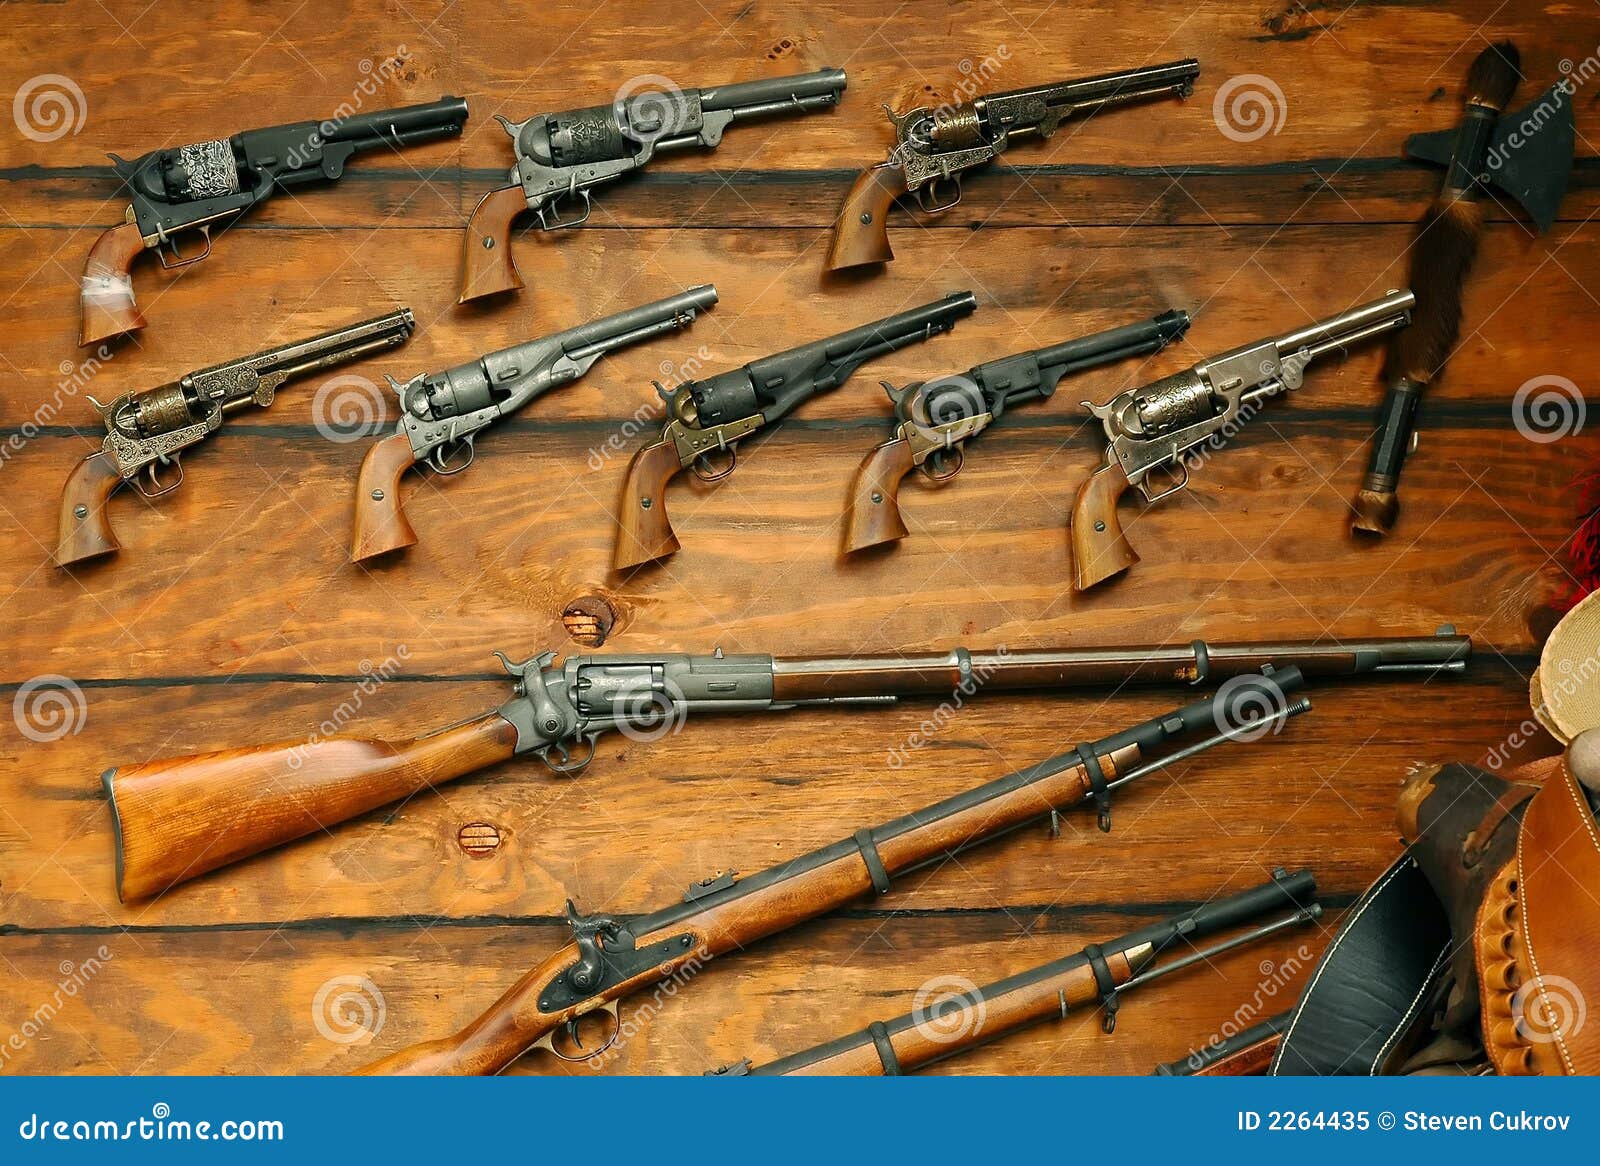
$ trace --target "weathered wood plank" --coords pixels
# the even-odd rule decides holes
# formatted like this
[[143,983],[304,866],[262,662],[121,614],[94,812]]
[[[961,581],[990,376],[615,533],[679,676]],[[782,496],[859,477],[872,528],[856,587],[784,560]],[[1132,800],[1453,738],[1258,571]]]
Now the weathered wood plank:
[[[1302,325],[1404,284],[1408,226],[1392,226],[1101,230],[1070,233],[1043,228],[960,235],[910,230],[895,241],[900,257],[883,275],[821,276],[826,234],[818,231],[686,231],[668,235],[605,233],[592,242],[533,238],[517,241],[527,290],[502,304],[454,306],[459,240],[451,231],[405,232],[397,255],[394,233],[260,232],[227,240],[243,270],[271,271],[271,280],[243,280],[214,265],[167,278],[157,269],[144,274],[140,292],[151,325],[130,346],[79,352],[75,271],[50,266],[54,235],[0,235],[0,254],[14,271],[39,272],[9,294],[17,338],[5,350],[16,387],[0,396],[0,442],[26,423],[90,426],[98,416],[86,400],[156,385],[202,367],[408,305],[421,326],[408,346],[385,359],[337,370],[375,384],[331,398],[318,377],[286,388],[271,410],[238,414],[228,425],[308,425],[347,404],[353,417],[393,414],[384,374],[405,378],[704,283],[716,284],[722,299],[687,331],[610,356],[587,377],[540,400],[522,415],[531,422],[625,420],[656,400],[649,382],[707,375],[967,288],[981,305],[950,334],[875,361],[839,390],[803,407],[802,418],[844,420],[888,413],[878,379],[903,383],[1180,307],[1195,317],[1186,341],[1158,357],[1089,374],[1067,384],[1055,409],[1069,410],[1080,394],[1099,398],[1217,351]],[[1510,225],[1491,229],[1465,299],[1462,344],[1433,398],[1504,403],[1525,379],[1549,372],[1582,379],[1583,369],[1565,357],[1566,328],[1600,325],[1600,228],[1560,226],[1545,240]],[[1377,409],[1380,351],[1370,345],[1342,364],[1313,371],[1304,397],[1319,406]],[[229,311],[218,315],[219,278],[224,281]]]
[[[368,934],[304,929],[0,937],[0,949],[12,973],[0,985],[0,1067],[11,1072],[276,1074],[348,1072],[412,1041],[439,1035],[466,1022],[541,953],[563,942],[552,926],[415,927],[401,924]],[[657,1004],[648,992],[620,1009],[630,1034],[606,1059],[603,1072],[697,1074],[744,1055],[766,1060],[912,1010],[919,991],[947,992],[952,977],[985,984],[1145,924],[1151,916],[1096,910],[1081,914],[970,915],[828,920],[708,965]],[[1179,1057],[1242,1008],[1267,1014],[1286,1003],[1325,941],[1332,914],[1320,925],[1187,972],[1129,998],[1113,1038],[1101,1034],[1097,1016],[1088,1011],[975,1050],[935,1072],[1148,1073],[1156,1061]],[[515,1065],[513,1073],[596,1072],[534,1054]],[[1254,865],[1228,881],[1234,891],[1266,875]],[[22,1048],[7,1048],[14,1031]]]

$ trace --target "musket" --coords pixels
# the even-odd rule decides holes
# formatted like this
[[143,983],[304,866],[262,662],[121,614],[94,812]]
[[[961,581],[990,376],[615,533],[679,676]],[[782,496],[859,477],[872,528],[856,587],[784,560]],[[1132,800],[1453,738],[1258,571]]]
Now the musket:
[[372,444],[363,460],[356,491],[350,560],[354,563],[414,544],[418,537],[401,509],[400,482],[408,470],[427,467],[444,476],[459,473],[473,461],[477,434],[518,411],[545,393],[583,377],[605,354],[688,327],[701,312],[717,303],[716,287],[702,284],[688,291],[497,351],[438,373],[419,374],[403,384],[386,377],[398,398],[401,417],[395,433]]
[[1305,326],[1233,349],[1139,388],[1127,390],[1105,404],[1081,403],[1102,424],[1108,444],[1103,464],[1078,489],[1070,519],[1076,590],[1083,591],[1124,571],[1139,561],[1116,516],[1117,504],[1130,487],[1137,488],[1149,504],[1170,496],[1188,485],[1188,459],[1203,447],[1220,448],[1272,397],[1301,387],[1306,367],[1315,360],[1407,325],[1414,300],[1411,292],[1402,290]]
[[859,467],[849,496],[844,547],[847,553],[903,539],[908,533],[898,506],[901,481],[915,467],[931,483],[942,484],[958,474],[964,463],[964,445],[1010,409],[1050,399],[1063,377],[1132,357],[1150,355],[1183,335],[1190,323],[1188,313],[1172,309],[1152,319],[980,364],[962,373],[907,385],[903,390],[882,382],[894,406],[897,424],[892,438],[872,451]]
[[1200,70],[1196,59],[1183,60],[977,97],[969,103],[918,107],[900,115],[884,107],[897,139],[886,161],[861,172],[850,189],[837,218],[827,266],[834,271],[893,260],[886,229],[887,212],[897,198],[911,192],[923,213],[935,217],[960,203],[962,172],[995,160],[1019,135],[1050,139],[1063,121],[1116,106],[1169,96],[1188,97]]
[[961,292],[901,313],[752,362],[740,368],[666,389],[656,384],[668,417],[657,440],[637,451],[629,463],[620,502],[614,568],[623,571],[669,556],[680,548],[665,505],[665,489],[676,475],[689,468],[704,482],[717,482],[730,475],[737,465],[737,442],[775,423],[812,397],[837,388],[865,362],[952,330],[957,320],[975,311],[976,301],[971,292]]
[[[461,303],[523,287],[510,251],[510,224],[524,212],[534,211],[544,232],[581,226],[591,215],[591,189],[647,166],[660,153],[692,147],[717,148],[727,127],[754,118],[821,111],[837,104],[847,83],[844,70],[826,69],[813,72],[706,88],[637,88],[631,81],[606,105],[535,115],[518,123],[496,114],[496,119],[513,141],[516,160],[506,185],[485,195],[471,214],[464,238]],[[581,214],[562,215],[562,204],[581,203]]]
[[[135,301],[131,273],[132,262],[145,250],[155,250],[163,267],[170,270],[200,262],[211,254],[211,229],[231,222],[274,194],[309,184],[337,181],[355,153],[382,147],[397,149],[460,134],[469,114],[464,99],[446,96],[432,103],[245,131],[231,137],[152,151],[131,161],[110,154],[116,173],[131,195],[122,224],[101,234],[88,255],[80,287],[82,317],[80,344],[86,345],[143,328],[146,323]],[[205,242],[201,253],[185,256],[179,252],[179,237],[197,231]]]
[[1433,637],[1311,642],[1212,644],[1201,641],[1165,647],[971,652],[965,649],[894,656],[794,657],[683,653],[569,655],[558,665],[553,651],[516,663],[496,653],[514,683],[510,698],[497,708],[415,738],[395,740],[342,736],[306,738],[116,767],[102,775],[113,813],[118,859],[118,893],[125,901],[156,894],[189,879],[514,757],[532,753],[555,774],[572,775],[591,763],[600,736],[618,730],[640,740],[660,740],[702,713],[751,714],[815,707],[882,708],[902,696],[971,697],[981,693],[1090,687],[1116,689],[1125,684],[1230,684],[1270,666],[1320,678],[1457,673],[1465,669],[1472,642],[1447,627]]
[[[620,1033],[617,1000],[689,967],[691,975],[708,961],[867,896],[887,894],[896,879],[1092,798],[1105,816],[1111,788],[1120,788],[1173,762],[1227,741],[1249,741],[1310,708],[1308,700],[1290,698],[1303,680],[1293,668],[1247,678],[1235,687],[985,784],[745,878],[726,872],[690,886],[682,902],[639,917],[581,916],[569,900],[566,909],[574,940],[528,972],[482,1015],[451,1037],[403,1048],[363,1070],[370,1074],[494,1075],[535,1047],[567,1060],[587,1060],[603,1055]],[[1201,732],[1209,735],[1170,755],[1157,755],[1169,743]]]
[[269,408],[285,382],[404,344],[416,326],[411,310],[403,307],[389,314],[189,373],[168,384],[119,396],[106,405],[90,396],[107,429],[101,448],[79,463],[66,480],[59,511],[56,563],[61,566],[113,553],[120,548],[105,511],[112,494],[129,484],[151,500],[175,490],[183,482],[182,453],[213,435],[230,415],[248,407]]
[[[1315,921],[1321,917],[1313,874],[1305,869],[1291,875],[1279,867],[1267,883],[1208,903],[1055,961],[985,986],[942,996],[892,1020],[873,1023],[863,1030],[757,1067],[750,1058],[710,1071],[716,1076],[898,1076],[937,1063],[1027,1027],[1049,1020],[1065,1020],[1076,1010],[1092,1004],[1100,1008],[1104,1033],[1114,1032],[1123,995],[1162,978]],[[1199,938],[1249,923],[1269,914],[1277,917],[1203,949],[1193,946]],[[1182,953],[1159,964],[1157,958],[1175,951]]]

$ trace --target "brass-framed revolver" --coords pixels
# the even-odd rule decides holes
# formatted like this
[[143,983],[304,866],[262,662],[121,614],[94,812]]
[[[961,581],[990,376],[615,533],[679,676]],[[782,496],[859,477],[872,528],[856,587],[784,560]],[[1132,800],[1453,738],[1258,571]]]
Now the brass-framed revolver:
[[1168,96],[1188,97],[1199,74],[1199,63],[1193,58],[978,97],[968,103],[916,108],[901,115],[884,106],[897,138],[886,161],[861,172],[848,192],[836,221],[827,267],[835,271],[893,260],[886,229],[887,211],[898,198],[911,193],[924,215],[942,214],[961,202],[961,173],[994,160],[1010,146],[1013,137],[1031,134],[1047,140],[1065,120],[1113,106]]
[[1397,290],[1378,299],[1277,336],[1268,337],[1195,363],[1189,368],[1117,395],[1105,404],[1081,403],[1102,424],[1107,442],[1104,462],[1078,489],[1069,520],[1075,589],[1081,592],[1128,569],[1139,561],[1116,516],[1117,505],[1129,488],[1137,488],[1148,504],[1159,501],[1188,486],[1188,459],[1204,447],[1221,448],[1271,397],[1300,388],[1306,367],[1317,358],[1409,325],[1415,298],[1409,290]]
[[121,548],[105,513],[109,498],[122,486],[131,485],[150,500],[169,493],[182,483],[181,454],[217,432],[228,414],[247,407],[270,407],[284,382],[398,346],[411,336],[416,324],[410,308],[402,307],[386,315],[186,374],[176,381],[150,389],[124,394],[105,404],[88,397],[101,414],[107,432],[101,448],[82,460],[68,478],[61,497],[55,560],[60,567],[110,554]]

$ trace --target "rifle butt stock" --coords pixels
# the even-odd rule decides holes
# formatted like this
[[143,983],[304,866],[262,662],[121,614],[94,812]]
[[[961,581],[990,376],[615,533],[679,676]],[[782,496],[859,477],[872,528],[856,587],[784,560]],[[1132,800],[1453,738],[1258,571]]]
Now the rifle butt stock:
[[887,236],[887,214],[894,201],[907,192],[906,174],[900,166],[881,164],[863,171],[851,186],[836,221],[828,259],[828,270],[837,271],[865,265],[887,263],[894,258]]
[[905,538],[909,533],[900,511],[898,495],[903,478],[912,470],[914,462],[910,443],[903,438],[897,438],[875,448],[860,465],[851,489],[850,504],[846,518],[845,551],[851,553]]
[[614,555],[614,569],[625,571],[671,555],[679,549],[680,544],[672,528],[665,502],[667,485],[684,468],[672,443],[661,441],[638,450],[630,461],[619,505],[619,533]]
[[499,293],[521,289],[524,285],[515,266],[510,244],[510,234],[513,221],[530,207],[520,185],[513,185],[491,191],[482,198],[470,216],[463,238],[462,282],[458,303],[466,303]]
[[375,442],[365,454],[359,473],[354,506],[350,561],[359,562],[416,544],[418,536],[403,512],[401,500],[401,480],[416,464],[415,454],[407,434],[400,432]]
[[134,261],[146,248],[138,227],[135,223],[125,223],[101,233],[88,255],[80,285],[81,324],[79,346],[85,346],[140,330],[147,324],[135,301],[131,272]]
[[513,756],[517,730],[495,712],[417,738],[395,741],[339,737],[306,739],[155,761],[108,770],[101,776],[113,816],[119,899],[131,901],[156,895],[192,878],[323,829],[419,791],[461,777]]
[[1075,498],[1070,519],[1070,536],[1075,575],[1074,588],[1081,592],[1121,573],[1137,563],[1139,558],[1124,534],[1117,515],[1118,504],[1130,486],[1122,467],[1113,461],[1096,470],[1080,487]]
[[110,526],[107,508],[110,498],[124,482],[111,458],[103,449],[81,460],[70,474],[63,489],[58,517],[58,540],[55,556],[55,563],[61,567],[115,553],[120,549],[120,544]]

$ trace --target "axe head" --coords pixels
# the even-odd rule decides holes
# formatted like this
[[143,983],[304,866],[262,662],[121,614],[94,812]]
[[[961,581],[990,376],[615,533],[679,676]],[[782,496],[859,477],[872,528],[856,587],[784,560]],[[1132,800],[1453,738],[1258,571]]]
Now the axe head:
[[[1565,82],[1558,81],[1523,109],[1500,116],[1491,138],[1485,162],[1484,180],[1520,204],[1543,234],[1552,225],[1568,183],[1573,158],[1575,134],[1571,95]],[[1409,136],[1403,149],[1407,157],[1448,167],[1456,144],[1456,129]]]

